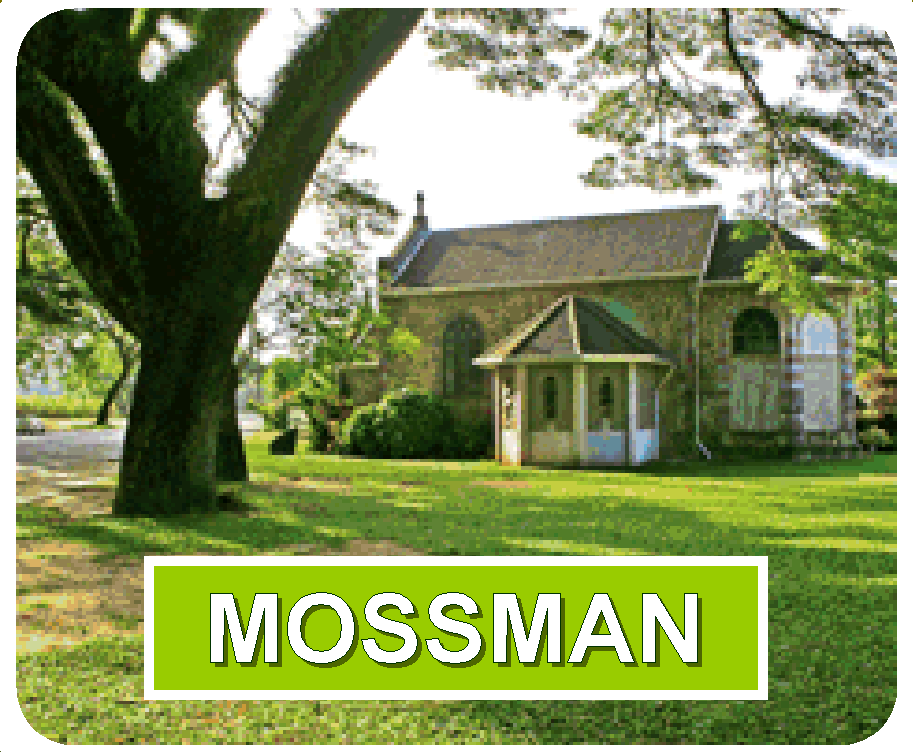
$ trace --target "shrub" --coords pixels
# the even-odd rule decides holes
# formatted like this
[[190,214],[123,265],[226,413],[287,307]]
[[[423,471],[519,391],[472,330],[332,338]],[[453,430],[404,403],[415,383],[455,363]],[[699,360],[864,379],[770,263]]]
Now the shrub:
[[406,459],[443,459],[464,460],[484,458],[492,448],[493,432],[490,420],[460,420],[455,418],[451,409],[443,399],[428,392],[406,388],[389,394],[380,403],[359,407],[342,426],[337,449],[340,453],[377,458]]
[[453,431],[450,435],[444,453],[445,459],[463,460],[480,459],[485,458],[493,447],[493,428],[491,420],[459,420],[455,422]]
[[46,418],[70,419],[85,418],[95,418],[100,408],[102,400],[98,398],[83,398],[71,395],[16,395],[16,406],[17,414],[23,414]]
[[858,441],[862,445],[879,449],[888,449],[894,447],[895,441],[893,437],[883,428],[872,426],[863,431],[858,434]]
[[248,401],[247,409],[261,416],[264,421],[264,428],[267,430],[286,430],[288,427],[288,411],[287,406],[283,403],[278,401],[261,403],[260,402]]
[[439,397],[425,391],[403,389],[389,394],[379,403],[362,407],[354,411],[342,427],[337,448],[341,453],[361,455],[368,457],[397,459],[442,458],[450,448],[455,426],[453,415],[448,405]]
[[308,447],[311,452],[325,452],[332,448],[334,437],[330,426],[328,422],[311,417],[310,422],[310,430],[308,436]]
[[885,369],[879,366],[870,371],[860,375],[858,379],[858,386],[865,404],[880,415],[897,413],[897,370]]

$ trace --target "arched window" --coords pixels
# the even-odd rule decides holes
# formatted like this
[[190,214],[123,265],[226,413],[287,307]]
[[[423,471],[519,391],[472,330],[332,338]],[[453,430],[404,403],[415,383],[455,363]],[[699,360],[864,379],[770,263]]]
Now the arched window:
[[735,321],[733,332],[733,355],[774,355],[779,354],[779,327],[776,317],[766,309],[756,308],[750,308],[743,311]]
[[599,387],[599,406],[604,417],[611,417],[613,412],[614,402],[613,385],[610,377],[604,376]]
[[557,394],[556,381],[554,376],[546,376],[543,381],[543,396],[544,416],[546,421],[550,421],[555,420],[556,414],[556,402]]
[[809,314],[799,322],[798,339],[803,366],[803,425],[806,430],[835,430],[842,426],[842,366],[839,345],[839,331],[837,323],[830,316],[816,316]]
[[483,389],[483,370],[472,364],[472,360],[483,352],[483,331],[478,321],[472,316],[460,315],[449,323],[445,329],[443,340],[443,374],[444,378],[443,391],[445,396],[455,396],[465,394],[479,394]]
[[731,373],[730,400],[730,427],[735,430],[770,431],[779,429],[781,418],[781,365],[778,358],[762,357],[779,354],[779,327],[776,317],[764,308],[750,308],[743,311],[735,321],[733,332],[733,356],[742,356],[733,361]]

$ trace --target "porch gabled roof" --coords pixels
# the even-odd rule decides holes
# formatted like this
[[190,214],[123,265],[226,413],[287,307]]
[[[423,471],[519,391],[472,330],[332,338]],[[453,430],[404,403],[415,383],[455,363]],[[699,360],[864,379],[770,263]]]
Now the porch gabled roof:
[[479,366],[527,360],[541,362],[550,358],[592,360],[641,360],[673,364],[675,357],[651,340],[643,336],[608,311],[602,304],[574,295],[565,295],[531,319],[474,361]]

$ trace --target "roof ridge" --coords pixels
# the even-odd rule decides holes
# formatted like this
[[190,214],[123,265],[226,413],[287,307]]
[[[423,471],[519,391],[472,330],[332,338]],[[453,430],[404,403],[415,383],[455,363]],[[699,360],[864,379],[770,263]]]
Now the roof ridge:
[[560,216],[543,218],[532,220],[517,220],[503,223],[471,225],[460,227],[444,228],[429,230],[431,234],[472,230],[482,230],[561,222],[569,222],[608,218],[617,218],[646,215],[714,209],[718,210],[723,208],[723,204],[701,204],[701,205],[655,209],[638,210],[623,212],[567,216]]
[[501,281],[526,277],[542,280],[569,277],[612,276],[620,270],[645,274],[690,271],[699,273],[706,258],[708,238],[722,211],[720,203],[596,215],[528,220],[498,225],[465,227],[446,230],[429,228],[409,237],[402,245],[391,287],[436,287],[484,280]]

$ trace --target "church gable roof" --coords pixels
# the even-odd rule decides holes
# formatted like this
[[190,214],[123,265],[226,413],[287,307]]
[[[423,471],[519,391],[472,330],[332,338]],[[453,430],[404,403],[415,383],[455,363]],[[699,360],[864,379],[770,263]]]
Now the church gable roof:
[[430,231],[420,238],[412,235],[389,265],[398,273],[392,288],[449,286],[467,284],[554,280],[578,277],[620,276],[659,273],[700,273],[705,265],[708,250],[721,209],[717,205],[622,214],[548,220],[452,230]]

